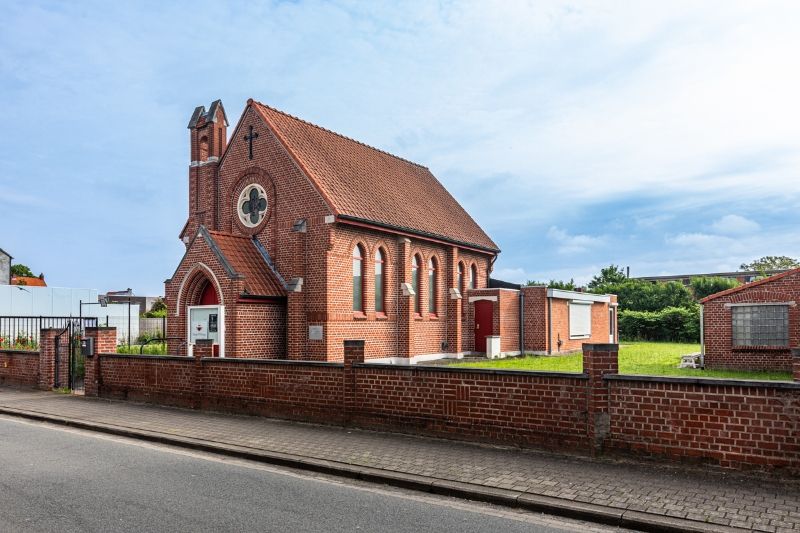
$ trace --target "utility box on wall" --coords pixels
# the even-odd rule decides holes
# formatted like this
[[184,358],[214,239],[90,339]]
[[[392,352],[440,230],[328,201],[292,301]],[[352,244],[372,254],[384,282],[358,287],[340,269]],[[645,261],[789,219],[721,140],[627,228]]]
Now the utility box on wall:
[[486,336],[487,357],[491,359],[495,359],[505,357],[501,355],[501,337],[497,335]]
[[95,339],[92,337],[83,337],[80,342],[82,355],[85,357],[94,357],[94,343]]

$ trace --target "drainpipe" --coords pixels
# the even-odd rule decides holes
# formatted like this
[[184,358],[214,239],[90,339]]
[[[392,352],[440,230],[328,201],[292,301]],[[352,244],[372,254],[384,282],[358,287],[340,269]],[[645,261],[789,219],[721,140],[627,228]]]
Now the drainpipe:
[[551,305],[552,297],[547,297],[547,323],[548,321],[547,330],[547,353],[552,355],[552,318]]
[[704,306],[702,303],[700,306],[700,342],[701,346],[700,357],[700,364],[701,368],[704,368],[705,345],[704,342]]
[[520,355],[524,355],[524,294],[521,289],[519,292],[519,333]]

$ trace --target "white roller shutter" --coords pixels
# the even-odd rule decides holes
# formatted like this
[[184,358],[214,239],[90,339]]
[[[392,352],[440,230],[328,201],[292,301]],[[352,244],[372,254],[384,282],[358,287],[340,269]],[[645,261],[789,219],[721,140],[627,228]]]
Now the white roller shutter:
[[569,330],[570,338],[587,338],[591,337],[591,312],[592,306],[591,302],[581,302],[571,301],[569,304]]

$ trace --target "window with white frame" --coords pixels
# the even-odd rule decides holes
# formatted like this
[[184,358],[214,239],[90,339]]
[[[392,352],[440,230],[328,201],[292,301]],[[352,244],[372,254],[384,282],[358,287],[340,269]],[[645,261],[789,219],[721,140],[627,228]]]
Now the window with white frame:
[[592,302],[572,301],[569,304],[569,334],[571,339],[587,338],[591,337],[591,316]]
[[773,346],[784,347],[789,345],[789,319],[788,304],[761,305],[755,304],[753,305],[739,305],[731,307],[732,311],[732,326],[733,346]]

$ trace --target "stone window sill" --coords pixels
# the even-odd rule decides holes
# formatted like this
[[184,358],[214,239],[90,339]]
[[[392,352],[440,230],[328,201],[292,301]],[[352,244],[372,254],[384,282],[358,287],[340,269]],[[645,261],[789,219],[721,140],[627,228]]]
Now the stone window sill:
[[353,315],[353,319],[356,320],[366,320],[367,318],[366,314],[362,312],[354,312]]

